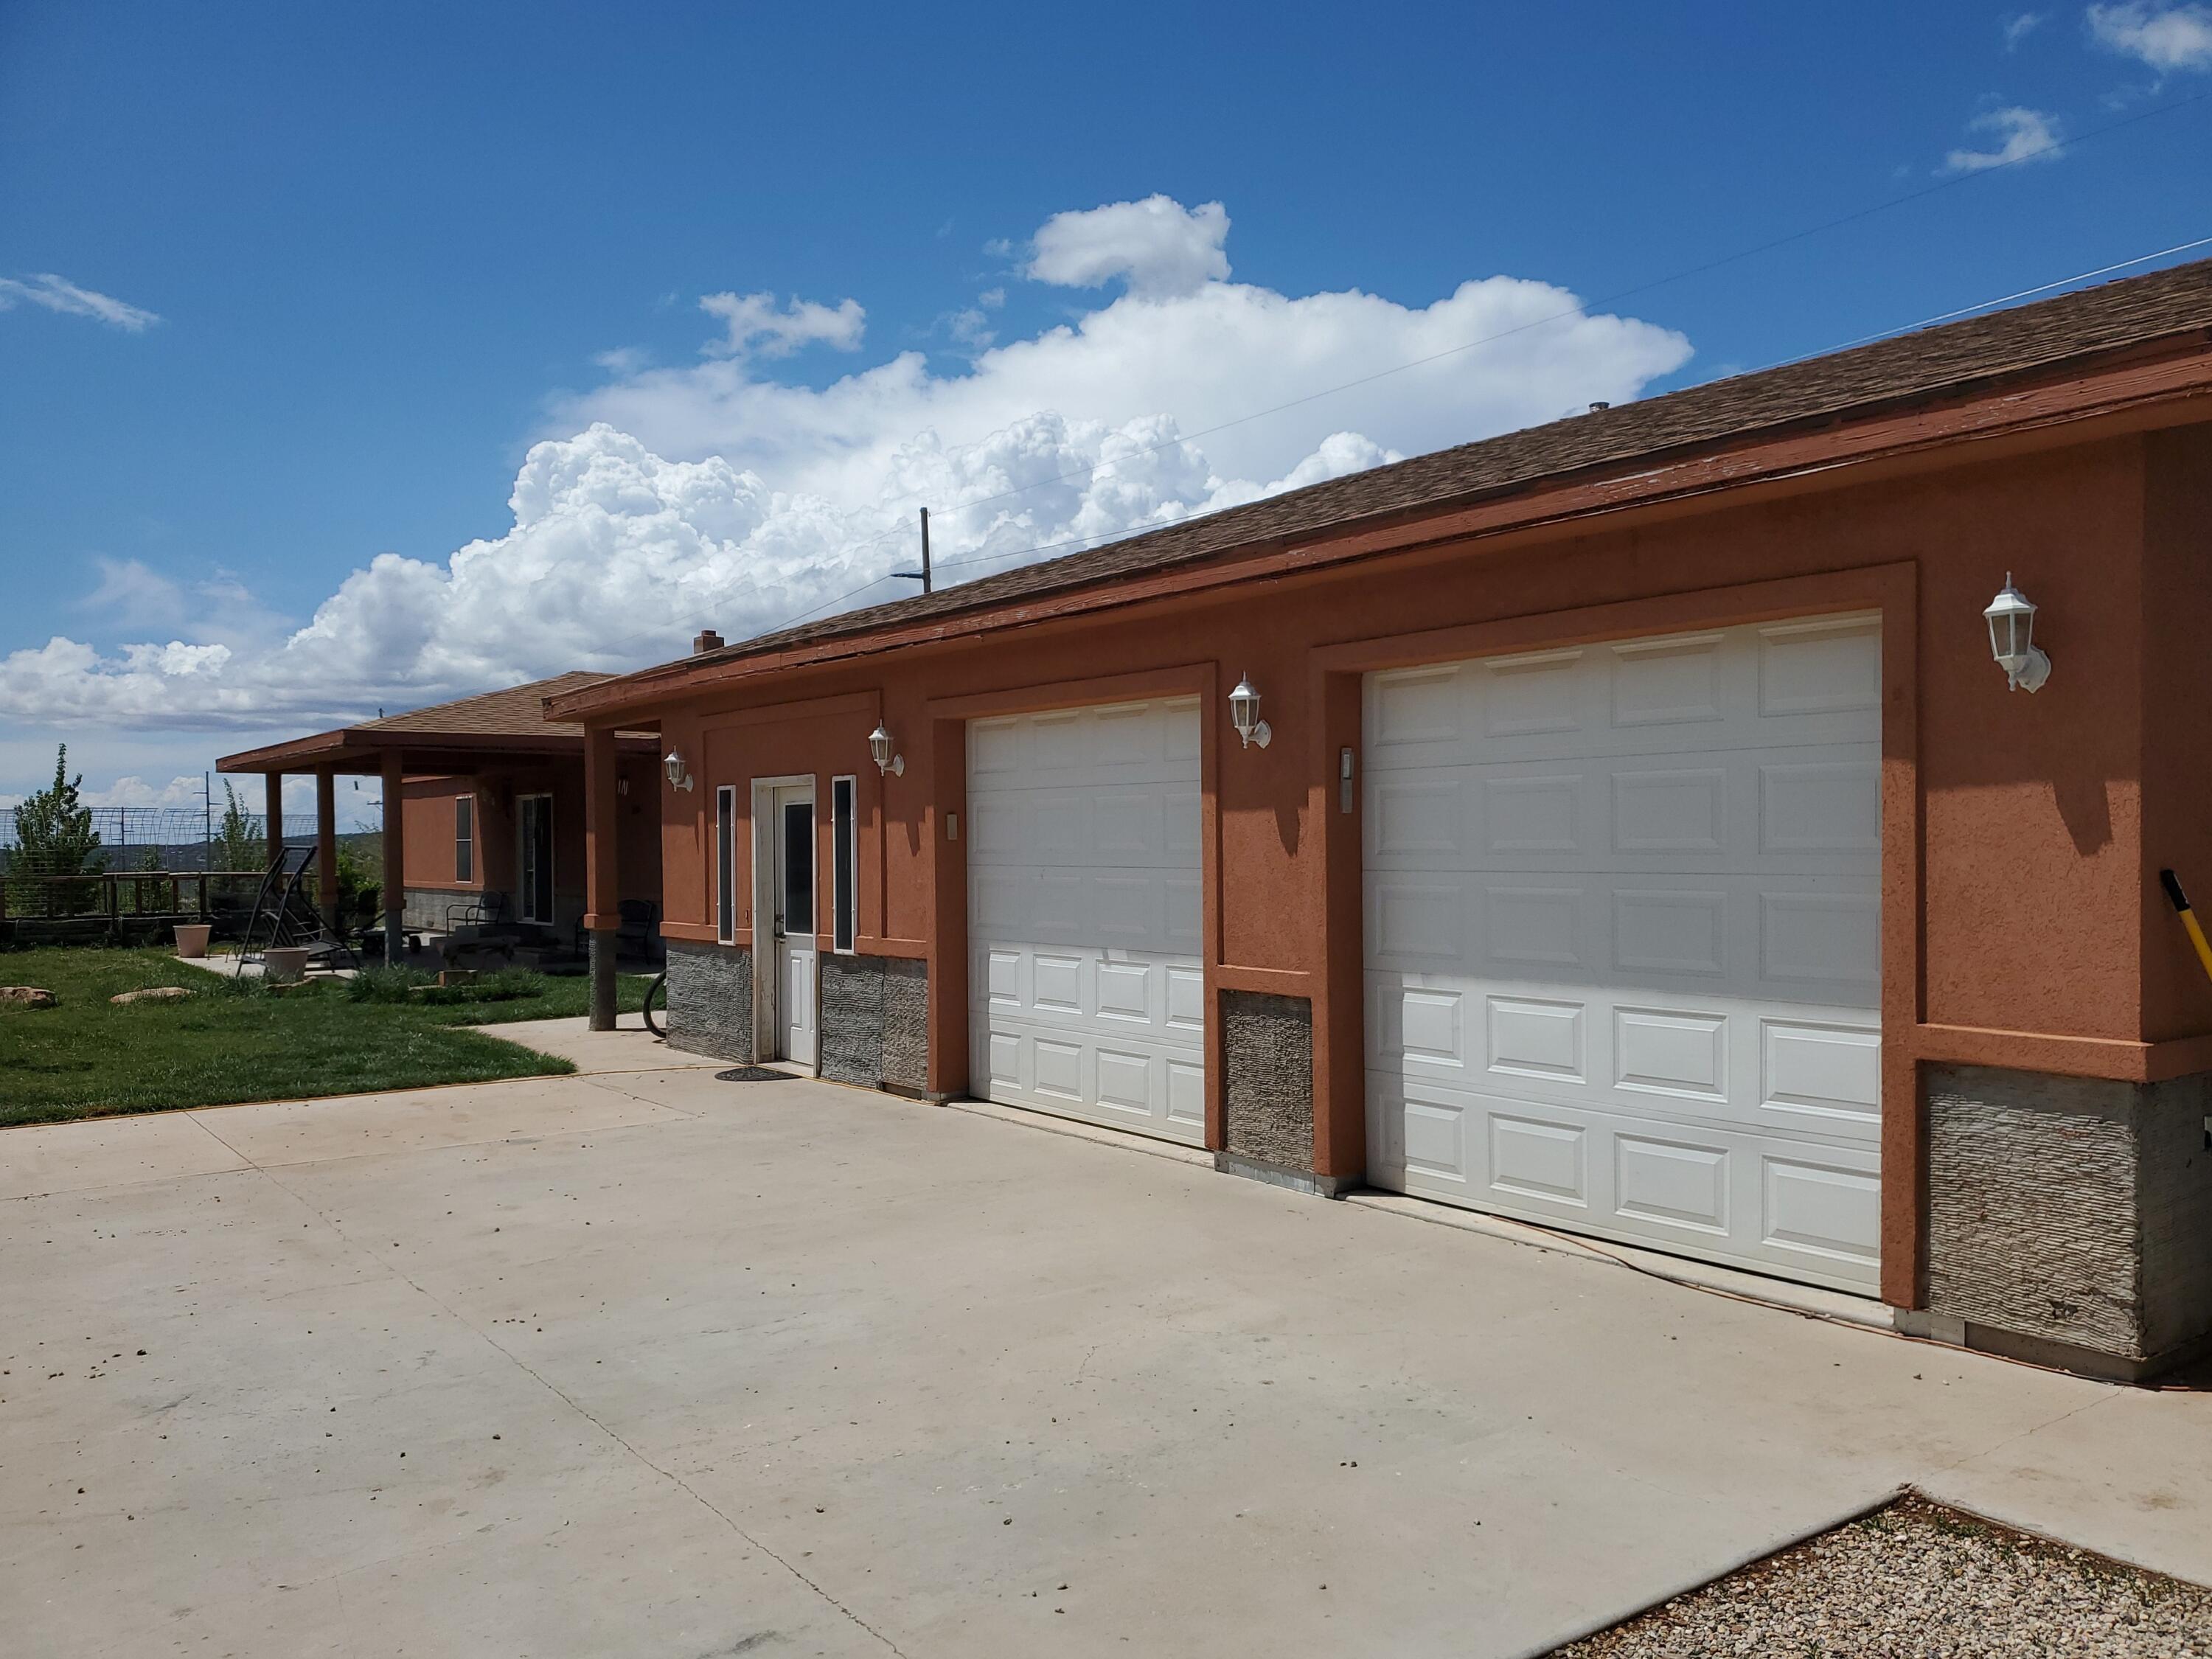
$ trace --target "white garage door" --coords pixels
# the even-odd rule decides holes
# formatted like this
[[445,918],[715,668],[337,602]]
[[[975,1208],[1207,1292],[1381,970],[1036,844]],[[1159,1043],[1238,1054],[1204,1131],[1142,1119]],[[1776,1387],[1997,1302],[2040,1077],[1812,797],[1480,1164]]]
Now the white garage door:
[[987,1097],[1195,1144],[1204,1139],[1204,1103],[1199,709],[1195,699],[1178,699],[975,720],[967,733],[972,1079]]
[[1879,619],[1861,616],[1674,636],[1370,675],[1365,688],[1365,881],[1370,1180],[1407,1192],[1847,1289],[1876,1285],[1879,1229]]

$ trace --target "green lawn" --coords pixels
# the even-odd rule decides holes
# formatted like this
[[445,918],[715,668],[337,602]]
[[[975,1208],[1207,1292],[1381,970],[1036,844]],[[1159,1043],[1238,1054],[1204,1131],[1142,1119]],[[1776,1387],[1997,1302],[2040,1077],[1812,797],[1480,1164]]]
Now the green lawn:
[[[375,981],[374,997],[331,981],[273,994],[255,981],[222,980],[155,950],[46,948],[0,954],[0,983],[40,986],[57,993],[59,1006],[41,1012],[0,1006],[0,1125],[272,1099],[294,1098],[573,1072],[573,1065],[466,1029],[506,1022],[580,1015],[587,1012],[587,979],[507,973],[478,988],[412,995],[394,975]],[[196,993],[184,1003],[111,1006],[107,998],[121,990],[179,985]],[[620,1006],[635,1012],[649,981],[625,975]]]

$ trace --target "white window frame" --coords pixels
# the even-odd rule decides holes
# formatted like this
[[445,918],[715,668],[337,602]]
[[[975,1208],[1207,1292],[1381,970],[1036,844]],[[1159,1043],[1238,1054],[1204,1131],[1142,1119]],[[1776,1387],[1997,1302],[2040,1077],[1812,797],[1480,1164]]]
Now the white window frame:
[[475,842],[475,796],[471,793],[455,796],[454,879],[459,884],[473,884],[476,880],[474,860]]
[[[830,778],[832,847],[832,955],[857,955],[860,865],[857,775],[839,775]],[[845,898],[842,908],[839,902],[841,886]],[[842,823],[839,812],[841,796],[843,811]]]
[[736,787],[730,784],[717,787],[714,848],[715,875],[714,879],[718,943],[735,945],[738,910],[736,830]]

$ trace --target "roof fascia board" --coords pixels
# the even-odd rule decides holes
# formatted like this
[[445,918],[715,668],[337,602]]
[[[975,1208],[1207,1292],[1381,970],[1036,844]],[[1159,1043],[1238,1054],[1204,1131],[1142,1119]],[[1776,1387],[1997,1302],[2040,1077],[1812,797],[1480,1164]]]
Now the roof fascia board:
[[1747,438],[1701,443],[1637,462],[1610,463],[1318,529],[1305,538],[1273,537],[1156,570],[1111,575],[919,623],[825,638],[770,654],[695,665],[682,660],[547,699],[550,714],[562,720],[606,717],[805,667],[1149,600],[1466,537],[1489,536],[1563,519],[1589,516],[2138,410],[2171,404],[2179,424],[2189,402],[2212,391],[2212,354],[2193,337],[2188,351],[2146,360],[2140,352],[2102,370],[1984,387],[1960,399],[1958,387],[1893,402],[1883,413],[1838,412],[1794,422]]
[[[582,753],[582,733],[551,732],[544,736],[359,728],[347,729],[222,757],[215,768],[219,774],[246,774],[355,767],[374,771],[385,751],[461,751],[540,757]],[[626,753],[657,753],[658,741],[651,736],[618,734],[618,748]]]

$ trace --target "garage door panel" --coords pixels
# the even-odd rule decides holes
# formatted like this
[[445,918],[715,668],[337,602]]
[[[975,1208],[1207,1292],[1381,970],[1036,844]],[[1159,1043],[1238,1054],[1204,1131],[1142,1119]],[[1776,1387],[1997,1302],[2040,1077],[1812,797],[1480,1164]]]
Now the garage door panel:
[[1110,793],[1078,787],[1031,788],[970,797],[970,867],[987,869],[1088,869],[1103,866],[1171,871],[1184,868],[1196,855],[1196,795],[1157,781],[1139,781]]
[[1879,1170],[1873,1148],[1779,1141],[1736,1128],[1636,1116],[1419,1083],[1379,1070],[1370,1073],[1369,1179],[1380,1186],[1568,1230],[1864,1293],[1875,1285],[1879,1271]]
[[1632,1115],[1652,1114],[1784,1137],[1861,1145],[1878,1139],[1881,1037],[1877,1024],[1863,1010],[1826,1004],[1784,1011],[1770,1001],[1744,998],[1668,998],[1645,988],[1567,988],[1531,981],[1470,983],[1444,975],[1373,973],[1367,977],[1370,1061],[1410,1081],[1468,1088],[1494,1088],[1562,1105],[1592,1104]]
[[1868,1289],[1877,1269],[1879,1088],[1880,630],[1863,616],[1727,629],[1373,675],[1367,684],[1365,902],[1372,1164],[1413,1190],[1626,1237]]
[[1679,751],[1688,744],[1710,750],[1863,739],[1880,706],[1880,619],[1860,616],[1674,639],[1629,641],[1371,675],[1364,723],[1369,771],[1453,764],[1477,750],[1490,762]]
[[1856,873],[1879,849],[1879,752],[1872,742],[1751,748],[1701,754],[1696,765],[1656,765],[1653,756],[1593,755],[1566,763],[1468,763],[1389,770],[1371,781],[1365,848],[1370,867],[1413,873],[1441,869],[1497,872],[1602,869],[1619,872]]
[[1371,969],[1414,974],[1462,973],[1534,983],[1650,987],[1674,995],[1759,997],[1778,1002],[1872,1007],[1880,972],[1879,898],[1866,878],[1821,876],[1711,876],[1673,878],[1593,872],[1571,881],[1562,875],[1370,872],[1367,884],[1366,958]]
[[1870,1127],[1880,1121],[1881,1038],[1875,1027],[1769,1018],[1759,1020],[1760,1109],[1763,1114],[1783,1114],[1796,1118],[1811,1129],[1825,1120],[1843,1120]]
[[1776,1252],[1825,1259],[1870,1273],[1879,1271],[1880,1187],[1878,1175],[1869,1170],[1795,1160],[1771,1153],[1763,1158],[1765,1245]]
[[988,793],[1190,781],[1197,776],[1196,699],[1187,698],[1095,707],[970,720],[968,729],[969,779]]
[[1204,1023],[1196,702],[1182,699],[981,720],[969,725],[971,954],[979,994],[970,1017],[975,1073],[990,1097],[1193,1142],[1204,1138]]
[[1762,717],[1810,717],[1878,710],[1881,693],[1881,635],[1878,618],[1858,617],[1768,625],[1759,629],[1758,707]]

